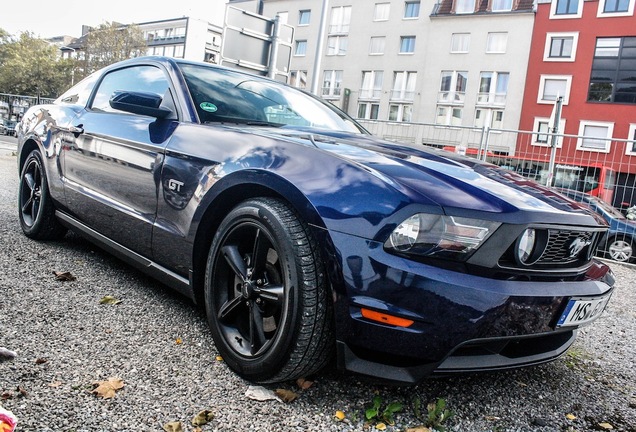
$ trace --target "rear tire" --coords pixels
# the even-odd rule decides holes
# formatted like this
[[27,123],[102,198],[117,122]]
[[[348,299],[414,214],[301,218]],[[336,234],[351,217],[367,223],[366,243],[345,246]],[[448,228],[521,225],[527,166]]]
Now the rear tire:
[[287,204],[277,199],[264,198],[245,201],[233,209],[222,222],[213,240],[207,262],[205,284],[205,302],[208,319],[216,346],[228,366],[244,378],[259,383],[281,382],[307,376],[317,372],[329,362],[334,345],[332,310],[322,262],[309,228]]
[[37,150],[33,150],[28,156],[21,171],[18,195],[19,218],[22,229],[26,236],[38,240],[59,240],[66,234],[67,229],[59,223],[55,215],[55,208],[49,193],[48,183],[41,153]]

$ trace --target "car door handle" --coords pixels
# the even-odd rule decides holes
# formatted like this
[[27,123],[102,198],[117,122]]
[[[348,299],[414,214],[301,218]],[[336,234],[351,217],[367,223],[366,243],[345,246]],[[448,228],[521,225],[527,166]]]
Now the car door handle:
[[76,137],[77,137],[83,133],[84,133],[83,125],[81,124],[80,124],[76,126],[70,126],[69,128],[69,132],[73,133],[75,136]]

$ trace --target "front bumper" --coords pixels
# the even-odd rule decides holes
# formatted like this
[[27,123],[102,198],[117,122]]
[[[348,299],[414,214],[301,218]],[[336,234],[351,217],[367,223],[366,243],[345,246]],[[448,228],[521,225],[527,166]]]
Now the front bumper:
[[[428,374],[496,370],[533,365],[553,360],[564,353],[576,338],[576,327],[557,327],[557,322],[571,297],[578,297],[610,295],[614,281],[607,265],[595,261],[584,277],[577,281],[525,281],[497,280],[422,264],[385,252],[381,244],[351,236],[332,232],[337,257],[334,263],[341,271],[336,304],[336,326],[339,368],[355,372],[405,382],[416,382]],[[409,327],[398,327],[363,317],[362,309],[370,310],[414,321]]]

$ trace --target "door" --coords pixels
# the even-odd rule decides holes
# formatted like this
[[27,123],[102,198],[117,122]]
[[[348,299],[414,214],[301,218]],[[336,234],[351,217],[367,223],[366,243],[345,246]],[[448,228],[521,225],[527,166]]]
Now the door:
[[76,138],[71,146],[64,150],[63,159],[66,198],[68,209],[82,222],[100,233],[141,254],[150,257],[152,226],[156,216],[158,184],[165,146],[168,142],[177,123],[176,118],[161,119],[119,111],[110,106],[109,101],[114,91],[152,92],[164,98],[162,105],[174,107],[168,78],[163,70],[158,67],[149,65],[137,65],[108,72],[99,83],[92,100],[85,111],[73,121]]

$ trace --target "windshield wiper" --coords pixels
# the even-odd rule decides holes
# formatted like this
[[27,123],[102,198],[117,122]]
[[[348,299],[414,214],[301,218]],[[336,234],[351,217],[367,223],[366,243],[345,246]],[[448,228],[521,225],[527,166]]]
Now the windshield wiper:
[[285,124],[265,121],[233,118],[220,117],[220,118],[213,120],[205,121],[204,124],[212,124],[216,123],[221,124],[227,124],[246,125],[250,126],[273,127],[278,128],[286,125]]

